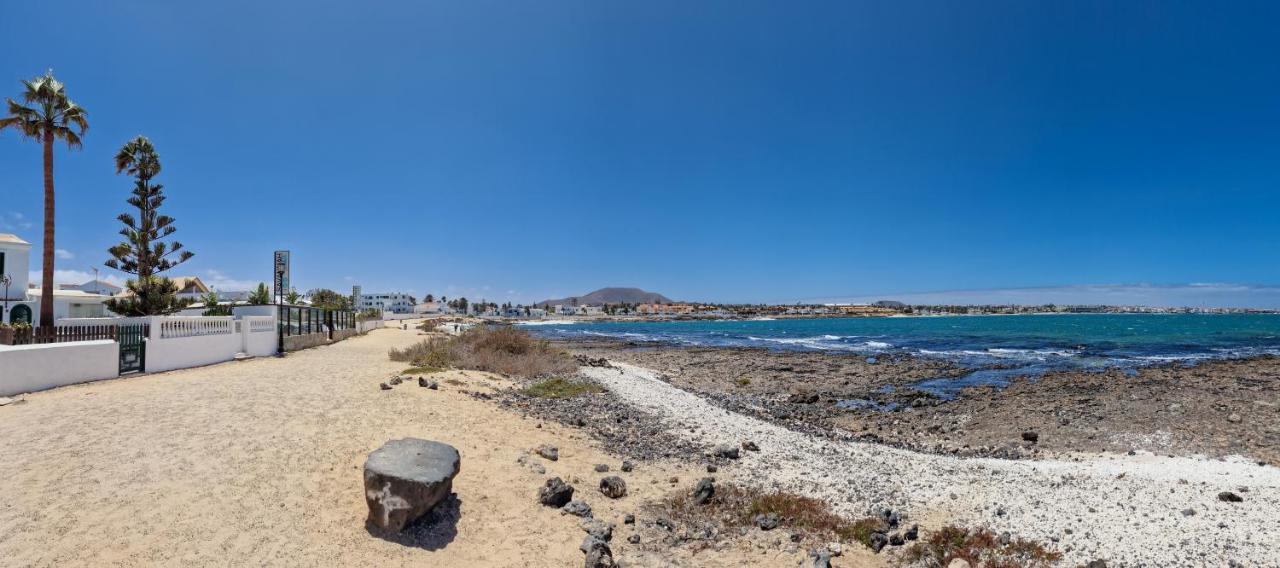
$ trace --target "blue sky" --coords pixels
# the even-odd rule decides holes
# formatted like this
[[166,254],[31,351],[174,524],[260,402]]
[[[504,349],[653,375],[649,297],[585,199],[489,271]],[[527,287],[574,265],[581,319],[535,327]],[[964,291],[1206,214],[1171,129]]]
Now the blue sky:
[[[1106,2],[831,2],[374,2],[49,2],[12,3],[0,23],[0,96],[18,96],[21,80],[52,67],[91,116],[83,152],[57,152],[59,269],[86,272],[106,259],[130,185],[111,167],[111,156],[132,135],[149,135],[163,156],[168,212],[195,258],[177,270],[230,289],[269,278],[271,250],[292,249],[297,286],[397,290],[529,302],[612,286],[641,286],[676,298],[729,301],[774,301],[970,290],[1137,284],[1153,289],[1207,281],[1261,289],[1279,283],[1280,137],[1280,36],[1271,29],[1280,12],[1274,3]],[[39,148],[11,133],[0,134],[0,229],[38,241],[41,209]],[[1276,294],[1246,295],[1236,302],[1277,304]],[[57,41],[47,41],[44,20],[57,13]]]

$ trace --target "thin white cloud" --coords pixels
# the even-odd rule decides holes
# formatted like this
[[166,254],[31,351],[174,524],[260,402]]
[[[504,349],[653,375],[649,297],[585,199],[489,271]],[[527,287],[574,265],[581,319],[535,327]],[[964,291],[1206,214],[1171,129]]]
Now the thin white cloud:
[[222,292],[243,291],[251,291],[255,289],[261,281],[247,280],[236,279],[217,269],[207,269],[202,280],[205,284],[212,289]]
[[31,229],[34,225],[22,213],[16,212],[6,212],[0,216],[0,230],[11,232],[25,231]]
[[75,258],[75,255],[69,251],[65,249],[58,248],[54,250],[56,258],[64,260],[69,260]]

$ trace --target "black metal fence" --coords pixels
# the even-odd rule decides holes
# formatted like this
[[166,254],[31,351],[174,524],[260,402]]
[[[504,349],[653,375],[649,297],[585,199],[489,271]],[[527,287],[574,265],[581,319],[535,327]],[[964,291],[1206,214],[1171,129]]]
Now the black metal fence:
[[332,339],[332,331],[348,330],[356,328],[356,318],[354,312],[345,310],[334,310],[304,306],[279,305],[278,310],[278,320],[281,338],[286,337],[324,333]]

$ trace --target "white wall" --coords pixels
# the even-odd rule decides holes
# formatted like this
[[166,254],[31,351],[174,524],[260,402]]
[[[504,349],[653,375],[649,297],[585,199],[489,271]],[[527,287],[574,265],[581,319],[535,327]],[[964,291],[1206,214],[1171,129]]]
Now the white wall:
[[365,333],[371,330],[384,327],[384,320],[365,320],[357,322],[357,328],[360,333]]
[[241,318],[242,327],[242,352],[252,356],[268,356],[277,354],[279,341],[275,316],[249,316]]
[[118,377],[119,373],[119,349],[116,342],[107,340],[52,344],[16,346],[0,346],[0,396],[5,396],[48,389],[66,385]]
[[146,341],[145,372],[158,372],[205,365],[232,360],[240,353],[255,356],[270,356],[278,352],[278,336],[274,316],[213,317],[195,316],[152,316],[154,317],[65,319],[58,322],[60,326],[149,323],[151,332]]
[[255,356],[265,356],[277,353],[278,336],[274,317],[259,316],[233,317],[201,317],[171,316],[151,318],[150,335],[147,342],[145,368],[146,372],[157,372],[212,364],[232,360],[240,353]]

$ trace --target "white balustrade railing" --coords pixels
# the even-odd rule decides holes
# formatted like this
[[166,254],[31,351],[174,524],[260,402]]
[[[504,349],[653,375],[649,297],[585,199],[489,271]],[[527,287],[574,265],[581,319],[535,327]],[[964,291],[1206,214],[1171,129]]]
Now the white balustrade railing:
[[234,333],[233,326],[234,317],[220,317],[193,316],[189,317],[169,317],[157,318],[160,326],[160,339],[166,339],[216,335],[230,335]]
[[241,319],[249,323],[249,333],[277,332],[276,319],[272,316],[246,316]]

